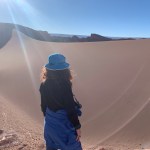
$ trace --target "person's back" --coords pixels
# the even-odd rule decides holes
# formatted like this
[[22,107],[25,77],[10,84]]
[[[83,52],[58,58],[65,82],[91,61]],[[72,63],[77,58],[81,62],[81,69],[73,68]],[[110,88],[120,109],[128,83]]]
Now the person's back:
[[71,72],[69,68],[69,64],[65,61],[65,57],[63,55],[59,54],[54,54],[49,56],[49,62],[43,69],[41,79],[42,77],[42,82],[40,87],[41,99],[41,108],[43,113],[45,117],[44,136],[46,143],[47,150],[54,150],[58,149],[65,150],[82,150],[81,144],[80,140],[81,132],[80,130],[81,126],[75,107],[75,102],[73,97],[72,88],[72,81],[71,83],[72,77]]

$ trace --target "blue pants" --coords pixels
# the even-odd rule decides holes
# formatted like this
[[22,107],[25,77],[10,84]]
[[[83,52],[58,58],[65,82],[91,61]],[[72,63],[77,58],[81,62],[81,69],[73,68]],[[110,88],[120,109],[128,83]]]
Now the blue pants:
[[58,150],[56,149],[65,150],[82,150],[81,142],[76,140],[76,138],[77,134],[75,129],[72,124],[68,118],[67,113],[64,109],[59,110],[56,112],[51,111],[48,107],[46,110],[45,122],[44,129],[44,136],[46,144],[46,146],[47,150]]

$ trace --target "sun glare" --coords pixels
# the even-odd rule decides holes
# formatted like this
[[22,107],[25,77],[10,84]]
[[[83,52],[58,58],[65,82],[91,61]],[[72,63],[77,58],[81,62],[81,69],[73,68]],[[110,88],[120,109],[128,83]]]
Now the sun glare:
[[[30,17],[31,14],[34,14],[35,11],[33,7],[32,9],[32,7],[29,3],[28,4],[26,0],[2,0],[6,2],[4,3],[7,5],[8,11],[11,17],[12,21],[16,27],[16,29],[18,28],[16,24],[19,22],[17,22],[18,17],[18,15],[17,17],[18,12],[27,18],[29,22],[31,18]],[[34,79],[34,75],[31,67],[30,62],[26,48],[26,46],[19,31],[20,30],[16,30],[17,35],[21,46],[21,49],[23,53],[27,66],[31,80],[32,83],[34,88],[36,89],[36,83]],[[0,1],[3,1],[1,0]]]

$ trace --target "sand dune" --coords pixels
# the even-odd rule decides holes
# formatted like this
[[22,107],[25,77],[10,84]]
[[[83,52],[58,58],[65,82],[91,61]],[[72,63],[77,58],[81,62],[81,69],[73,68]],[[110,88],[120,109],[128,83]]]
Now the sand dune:
[[86,148],[90,148],[105,145],[109,146],[110,145],[123,149],[130,148],[130,149],[141,148],[141,145],[150,148],[149,142],[150,138],[149,128],[150,122],[149,116],[150,112],[149,105],[150,97],[150,50],[149,52],[150,44],[150,40],[148,39],[143,40],[99,42],[87,43],[63,43],[43,42],[34,40],[14,30],[11,40],[0,51],[0,95],[4,97],[30,116],[41,124],[43,123],[42,113],[40,111],[40,96],[38,91],[40,83],[39,78],[40,70],[43,64],[47,63],[47,56],[53,52],[59,52],[65,55],[71,64],[71,68],[75,71],[76,75],[74,79],[74,85],[73,90],[77,97],[81,102],[83,106],[83,115],[80,119],[82,124],[82,143]]

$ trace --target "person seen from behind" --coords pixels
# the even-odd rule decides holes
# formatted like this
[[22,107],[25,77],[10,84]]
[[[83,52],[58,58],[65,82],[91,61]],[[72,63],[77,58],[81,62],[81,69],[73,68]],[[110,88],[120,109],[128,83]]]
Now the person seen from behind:
[[54,53],[49,56],[49,62],[42,68],[41,77],[41,83],[39,91],[40,91],[41,99],[41,109],[43,113],[44,117],[44,137],[46,144],[46,150],[82,150],[82,147],[80,139],[81,135],[81,124],[78,118],[79,117],[76,109],[75,104],[74,95],[72,91],[72,80],[73,78],[71,72],[70,65],[66,60],[65,56],[59,53]]

